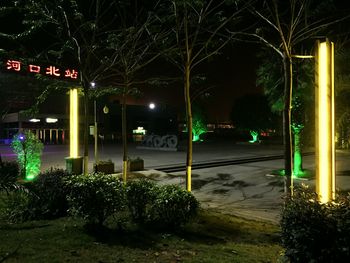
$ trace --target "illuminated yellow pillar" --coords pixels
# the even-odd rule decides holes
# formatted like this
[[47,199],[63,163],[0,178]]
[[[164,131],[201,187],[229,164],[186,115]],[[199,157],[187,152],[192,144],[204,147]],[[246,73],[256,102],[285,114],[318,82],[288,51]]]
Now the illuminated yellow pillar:
[[70,157],[73,158],[77,158],[78,156],[78,89],[74,88],[70,90]]
[[335,169],[334,124],[334,44],[327,40],[323,42],[318,41],[317,44],[316,67],[316,81],[315,98],[316,107],[315,111],[316,123],[316,142],[315,146],[316,166],[316,191],[321,202],[325,203],[335,198]]

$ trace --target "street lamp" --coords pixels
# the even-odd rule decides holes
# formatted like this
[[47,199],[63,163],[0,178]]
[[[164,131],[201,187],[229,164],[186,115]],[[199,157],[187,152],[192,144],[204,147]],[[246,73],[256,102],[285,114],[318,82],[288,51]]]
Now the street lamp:
[[149,105],[149,109],[151,109],[151,110],[155,109],[156,106],[155,103],[151,102]]
[[[94,154],[95,164],[97,164],[98,160],[98,135],[97,128],[98,130],[97,118],[97,114],[96,97],[94,100]],[[95,88],[96,87],[96,83],[94,82],[90,82],[91,88]]]

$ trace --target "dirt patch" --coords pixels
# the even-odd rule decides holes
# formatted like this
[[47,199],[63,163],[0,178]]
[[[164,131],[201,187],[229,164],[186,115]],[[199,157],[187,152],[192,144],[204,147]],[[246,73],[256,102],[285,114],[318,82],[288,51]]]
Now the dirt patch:
[[222,173],[218,173],[217,176],[218,176],[220,180],[227,180],[232,178],[232,175],[230,174]]
[[207,180],[203,180],[197,179],[196,180],[192,180],[192,189],[194,190],[198,190],[202,188],[204,186],[209,183]]
[[252,186],[255,184],[248,183],[244,181],[240,180],[237,180],[230,183],[226,183],[222,185],[224,186],[237,187],[245,187]]
[[272,181],[267,184],[270,186],[276,186],[283,187],[284,186],[284,182],[282,181],[278,180],[276,181]]
[[212,193],[215,194],[221,194],[221,195],[225,194],[231,190],[225,189],[215,189],[217,190],[213,190]]

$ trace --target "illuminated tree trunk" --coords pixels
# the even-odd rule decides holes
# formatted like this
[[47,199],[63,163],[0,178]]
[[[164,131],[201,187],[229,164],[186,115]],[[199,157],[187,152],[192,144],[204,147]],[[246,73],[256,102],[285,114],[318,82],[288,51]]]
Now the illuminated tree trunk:
[[192,138],[193,134],[192,129],[192,111],[191,107],[190,90],[190,63],[187,61],[185,64],[185,78],[184,89],[186,108],[186,122],[188,134],[187,139],[187,145],[186,172],[186,189],[191,192],[191,178],[192,156]]
[[283,127],[284,135],[284,156],[285,164],[284,162],[285,177],[284,190],[288,195],[292,195],[293,188],[292,181],[292,151],[291,128],[291,111],[292,89],[292,62],[290,58],[285,52],[283,57],[284,75],[284,105],[283,118],[284,124],[283,122],[284,129]]
[[258,131],[250,130],[250,135],[252,136],[252,140],[248,142],[254,143],[259,141],[259,135]]
[[292,125],[293,132],[294,138],[294,150],[293,169],[293,175],[297,177],[302,175],[303,171],[302,164],[302,159],[301,148],[300,135],[303,128],[303,125]]

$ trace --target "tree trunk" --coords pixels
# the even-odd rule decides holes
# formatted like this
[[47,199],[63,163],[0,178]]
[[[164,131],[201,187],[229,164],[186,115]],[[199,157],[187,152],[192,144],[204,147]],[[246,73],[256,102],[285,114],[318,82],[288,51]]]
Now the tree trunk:
[[88,170],[89,152],[88,138],[89,134],[89,128],[88,124],[89,122],[88,118],[89,114],[89,84],[85,81],[83,82],[84,98],[84,123],[83,130],[84,128],[83,135],[84,153],[83,162],[84,166],[83,167],[83,172],[85,175],[88,174]]
[[283,61],[284,71],[284,109],[283,113],[284,119],[283,127],[284,135],[284,156],[285,162],[284,166],[285,174],[285,179],[284,190],[287,195],[291,196],[293,191],[292,172],[292,157],[291,122],[291,112],[292,90],[292,63],[291,59],[288,55],[284,53]]
[[192,157],[192,150],[193,152],[192,145],[192,111],[191,107],[190,88],[190,64],[186,61],[185,68],[185,77],[184,90],[186,109],[186,114],[187,136],[187,145],[186,172],[186,187],[187,191],[191,191],[191,179]]
[[294,139],[294,150],[293,169],[293,175],[297,177],[301,176],[303,172],[302,163],[301,145],[300,138],[300,134],[302,130],[303,129],[298,127],[293,129]]
[[122,135],[123,153],[123,181],[125,185],[127,178],[127,163],[128,159],[127,154],[127,131],[126,112],[126,106],[127,108],[126,102],[126,98],[127,94],[126,93],[128,89],[127,86],[124,90],[123,94],[122,105]]

